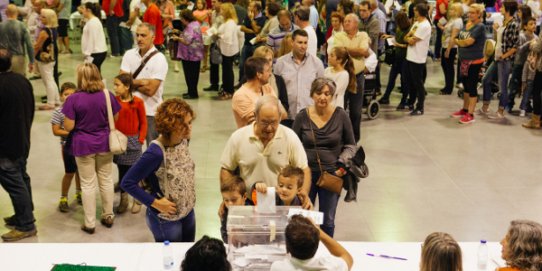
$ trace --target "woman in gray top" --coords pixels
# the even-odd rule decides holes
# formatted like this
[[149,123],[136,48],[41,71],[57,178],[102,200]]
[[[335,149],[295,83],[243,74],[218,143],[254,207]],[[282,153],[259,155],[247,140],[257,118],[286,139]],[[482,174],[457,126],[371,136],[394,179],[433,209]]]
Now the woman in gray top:
[[316,183],[321,174],[317,158],[318,153],[323,170],[340,177],[344,176],[346,172],[345,162],[351,158],[355,151],[355,143],[352,126],[349,118],[345,111],[341,108],[336,106],[332,101],[336,88],[335,84],[332,80],[325,78],[318,78],[313,81],[310,92],[310,96],[314,101],[314,105],[309,106],[298,113],[293,124],[293,130],[299,137],[306,151],[312,178],[312,183],[309,197],[314,205],[317,195],[319,202],[319,210],[324,213],[324,222],[321,227],[324,232],[333,237],[335,227],[334,222],[336,209],[340,195],[317,186]]
[[474,4],[469,7],[468,15],[469,19],[467,23],[453,42],[458,46],[460,73],[461,81],[464,83],[465,89],[463,96],[463,107],[457,111],[451,114],[451,117],[460,118],[459,123],[466,124],[474,122],[474,112],[477,101],[477,86],[479,79],[479,73],[484,61],[484,46],[486,39],[485,32],[485,28],[481,20],[483,15],[484,9],[483,5],[478,4]]

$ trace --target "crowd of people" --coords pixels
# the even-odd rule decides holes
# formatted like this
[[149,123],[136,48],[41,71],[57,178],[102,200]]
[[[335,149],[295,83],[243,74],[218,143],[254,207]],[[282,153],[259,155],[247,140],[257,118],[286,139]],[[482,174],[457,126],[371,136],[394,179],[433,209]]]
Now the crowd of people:
[[[413,117],[425,113],[427,58],[432,54],[441,60],[445,83],[439,94],[450,95],[457,84],[462,85],[464,107],[450,115],[465,124],[473,122],[481,82],[483,106],[477,111],[491,119],[502,119],[513,107],[515,97],[521,93],[520,116],[532,110],[532,117],[523,127],[540,128],[542,77],[542,43],[536,36],[541,19],[540,5],[534,0],[522,5],[513,0],[484,5],[467,0],[460,2],[437,1],[433,7],[424,0],[382,3],[377,0],[357,1],[256,1],[202,0],[173,2],[169,0],[103,0],[101,5],[89,0],[76,7],[68,0],[28,1],[21,7],[11,4],[5,7],[0,28],[0,87],[1,121],[10,125],[0,135],[0,181],[12,199],[15,215],[3,219],[13,230],[1,236],[4,241],[17,241],[37,234],[33,212],[32,191],[26,166],[30,145],[30,132],[35,108],[31,85],[26,77],[27,72],[42,80],[47,94],[38,110],[51,110],[53,134],[60,137],[65,171],[62,181],[58,211],[68,212],[68,194],[72,179],[76,180],[75,198],[83,206],[84,220],[80,230],[93,235],[96,229],[96,190],[98,186],[102,203],[100,223],[112,228],[116,215],[128,211],[130,195],[135,199],[130,212],[137,214],[145,204],[147,225],[156,241],[195,242],[195,164],[188,149],[195,112],[185,100],[198,98],[200,73],[210,72],[209,86],[202,91],[218,91],[217,100],[231,100],[233,115],[238,129],[232,133],[220,158],[220,189],[223,199],[218,211],[222,224],[223,241],[228,242],[225,227],[229,207],[235,205],[257,205],[257,193],[266,193],[268,187],[276,187],[276,205],[297,205],[310,210],[316,202],[325,219],[319,230],[301,217],[293,218],[286,232],[287,248],[292,257],[287,266],[296,265],[295,260],[311,265],[319,239],[336,256],[343,260],[335,264],[341,271],[352,267],[352,257],[333,239],[339,194],[325,186],[324,182],[349,176],[360,177],[352,169],[352,162],[358,154],[366,74],[376,74],[375,91],[380,92],[380,63],[371,59],[393,55],[389,80],[380,103],[389,104],[397,76],[401,75],[401,99],[396,110],[408,110]],[[541,267],[540,249],[533,247],[532,262],[516,261],[514,257],[525,257],[524,247],[514,242],[529,242],[521,231],[542,238],[539,223],[515,220],[503,242],[503,257],[511,267],[524,271]],[[68,36],[67,21],[72,10],[81,15],[81,45],[82,62],[76,69],[77,82],[59,82],[59,54],[72,54]],[[436,270],[428,266],[437,263],[425,259],[439,256],[441,245],[453,248],[447,266],[461,261],[460,249],[449,235],[438,233],[428,236],[422,254],[422,270]],[[175,73],[180,71],[181,61],[188,92],[179,97],[163,101],[164,86],[170,63]],[[101,67],[108,55],[122,58],[119,75],[114,78],[114,94],[106,90]],[[128,137],[126,153],[113,155],[110,151],[109,135],[111,125]],[[500,93],[498,111],[489,113],[495,82]],[[493,19],[494,43],[488,42],[484,20]],[[112,175],[112,165],[117,164],[119,175],[117,186]],[[115,190],[120,191],[120,204],[116,209],[113,205]],[[298,237],[311,239],[304,245],[316,247],[299,247]],[[430,42],[434,30],[437,37],[433,52]],[[485,10],[494,5],[500,13],[491,14]],[[239,78],[235,79],[234,65],[239,65]],[[276,270],[291,268],[277,263]]]

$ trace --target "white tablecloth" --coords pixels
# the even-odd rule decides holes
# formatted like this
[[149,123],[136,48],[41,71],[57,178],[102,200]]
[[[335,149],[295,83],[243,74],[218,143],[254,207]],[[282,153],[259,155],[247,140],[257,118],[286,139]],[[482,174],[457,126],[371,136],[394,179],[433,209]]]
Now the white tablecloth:
[[[85,244],[73,243],[33,243],[15,244],[1,243],[0,248],[0,270],[13,271],[50,271],[54,264],[63,263],[78,264],[85,263],[89,265],[110,266],[116,266],[118,271],[135,271],[139,270],[152,271],[162,271],[162,244],[158,243],[89,243]],[[356,242],[340,242],[354,258],[354,265],[352,270],[375,271],[418,271],[421,247],[421,242],[396,243]],[[462,242],[461,246],[463,255],[463,270],[468,271],[477,271],[477,258],[478,242]],[[486,271],[494,271],[497,264],[503,267],[504,263],[500,257],[501,246],[497,242],[488,243],[489,251],[489,261]],[[173,270],[180,270],[179,265],[186,251],[192,244],[188,243],[173,243],[173,254],[177,257]],[[366,253],[388,255],[407,259],[406,261],[367,256]],[[319,255],[328,254],[326,248],[321,244],[318,251]]]

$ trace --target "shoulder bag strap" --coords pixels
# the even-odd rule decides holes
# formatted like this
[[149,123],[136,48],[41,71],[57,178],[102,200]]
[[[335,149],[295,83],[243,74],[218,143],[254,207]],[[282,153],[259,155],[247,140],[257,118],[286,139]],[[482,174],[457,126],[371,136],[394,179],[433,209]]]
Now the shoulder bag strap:
[[316,143],[316,137],[313,128],[311,119],[310,118],[309,109],[307,106],[306,111],[306,113],[309,124],[313,138],[314,146],[316,152],[317,160],[317,161],[321,174],[324,172],[321,165],[321,161],[319,155],[318,149]]
[[142,62],[136,71],[133,73],[132,78],[136,79],[137,77],[145,66],[150,59],[159,52],[157,49],[156,50],[149,54]]
[[113,117],[112,108],[109,91],[108,90],[104,88],[103,91],[105,95],[106,102],[107,108],[108,119],[110,130],[111,131],[115,130],[114,118]]

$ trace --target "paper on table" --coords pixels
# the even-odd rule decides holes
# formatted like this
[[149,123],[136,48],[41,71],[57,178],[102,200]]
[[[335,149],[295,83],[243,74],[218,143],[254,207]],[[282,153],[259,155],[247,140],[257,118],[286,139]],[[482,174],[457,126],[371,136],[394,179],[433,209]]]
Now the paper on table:
[[276,212],[275,191],[275,187],[267,187],[267,191],[268,192],[264,193],[257,192],[257,199],[258,203],[256,207],[256,212],[261,213],[274,213]]
[[301,209],[289,209],[288,216],[289,217],[298,214],[311,219],[315,222],[314,223],[319,225],[323,224],[323,214],[322,212],[312,211]]
[[388,45],[390,46],[394,46],[395,42],[395,38],[387,38],[386,40]]

